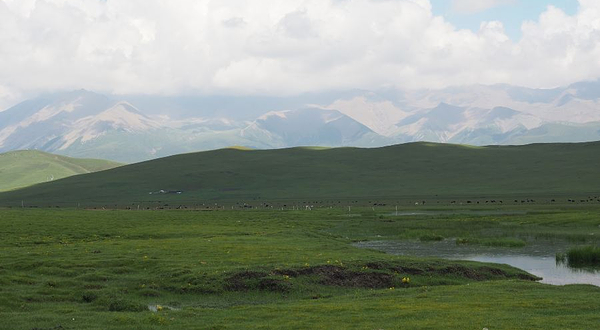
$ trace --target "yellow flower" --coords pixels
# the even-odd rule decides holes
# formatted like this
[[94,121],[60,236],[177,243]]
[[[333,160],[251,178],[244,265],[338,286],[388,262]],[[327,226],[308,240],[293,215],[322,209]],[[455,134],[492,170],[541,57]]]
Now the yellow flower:
[[164,308],[160,305],[157,305],[156,307],[157,311],[162,311],[163,309]]

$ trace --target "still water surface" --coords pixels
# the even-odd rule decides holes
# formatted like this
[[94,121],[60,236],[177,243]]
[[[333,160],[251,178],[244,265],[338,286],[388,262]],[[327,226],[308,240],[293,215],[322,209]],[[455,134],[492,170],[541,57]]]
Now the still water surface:
[[530,273],[543,278],[542,283],[557,285],[574,284],[589,284],[600,286],[600,270],[580,269],[569,268],[563,264],[557,264],[555,256],[558,252],[566,252],[568,248],[573,247],[572,243],[561,241],[543,241],[537,240],[529,241],[527,246],[519,248],[493,247],[466,245],[457,245],[453,239],[448,239],[438,242],[404,241],[371,241],[355,243],[357,247],[374,249],[397,255],[402,255],[424,257],[433,257],[456,260],[466,260],[506,264],[522,269]]

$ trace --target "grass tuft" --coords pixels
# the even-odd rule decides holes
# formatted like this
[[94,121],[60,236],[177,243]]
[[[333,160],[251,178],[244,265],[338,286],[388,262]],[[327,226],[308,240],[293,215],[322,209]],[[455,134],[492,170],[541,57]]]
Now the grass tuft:
[[421,241],[443,241],[444,239],[444,237],[440,235],[436,234],[427,234],[422,236],[418,239]]
[[523,247],[527,244],[524,240],[515,238],[459,238],[455,240],[457,245],[466,244],[479,245],[497,247]]
[[108,310],[112,312],[140,312],[148,310],[147,306],[144,305],[138,302],[122,299],[116,299],[109,302]]
[[582,247],[577,247],[569,249],[566,254],[560,253],[556,255],[556,259],[558,263],[566,263],[570,267],[591,267],[600,266],[600,247],[594,246],[586,246]]

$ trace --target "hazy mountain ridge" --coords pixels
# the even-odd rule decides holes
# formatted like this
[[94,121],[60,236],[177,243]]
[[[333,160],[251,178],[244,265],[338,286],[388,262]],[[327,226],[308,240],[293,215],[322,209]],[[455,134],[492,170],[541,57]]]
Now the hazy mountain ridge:
[[[106,96],[84,90],[47,95],[23,102],[0,113],[0,151],[35,149],[80,157],[97,157],[131,162],[180,153],[239,145],[254,148],[280,148],[306,145],[375,147],[405,142],[424,141],[480,145],[495,144],[518,144],[538,142],[578,142],[600,140],[600,81],[578,83],[562,88],[542,90],[505,85],[454,87],[441,90],[399,91],[358,91],[334,92],[285,98],[244,98],[129,96]],[[248,120],[248,113],[260,114]]]

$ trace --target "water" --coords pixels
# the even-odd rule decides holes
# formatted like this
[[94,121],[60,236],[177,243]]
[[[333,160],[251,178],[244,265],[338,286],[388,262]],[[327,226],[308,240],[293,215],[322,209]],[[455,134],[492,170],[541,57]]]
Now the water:
[[373,241],[354,243],[356,247],[375,249],[391,254],[424,257],[435,257],[454,260],[469,260],[474,261],[507,264],[526,271],[532,274],[543,278],[542,283],[557,285],[574,284],[588,284],[600,286],[600,270],[580,269],[570,268],[563,264],[557,264],[555,256],[559,252],[564,252],[574,245],[563,241],[530,241],[527,246],[520,248],[492,247],[467,245],[457,245],[454,240],[448,239],[438,242],[404,241]]

